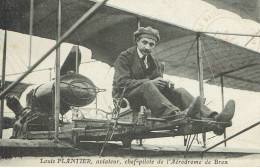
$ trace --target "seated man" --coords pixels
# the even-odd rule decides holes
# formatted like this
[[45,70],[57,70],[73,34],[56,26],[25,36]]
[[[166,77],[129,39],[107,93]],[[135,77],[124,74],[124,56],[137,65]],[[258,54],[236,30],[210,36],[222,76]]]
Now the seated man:
[[155,58],[152,54],[152,52],[160,38],[158,30],[148,27],[141,27],[134,33],[134,37],[136,44],[136,46],[130,48],[120,54],[114,64],[115,71],[113,85],[113,98],[124,97],[129,101],[132,108],[137,108],[144,105],[152,111],[152,116],[155,117],[166,118],[170,116],[183,113],[192,118],[200,119],[201,117],[208,118],[212,118],[217,121],[223,122],[230,121],[233,117],[235,109],[235,102],[232,100],[229,101],[221,113],[213,111],[200,103],[200,98],[194,99],[192,95],[182,88],[176,89],[169,87],[169,81],[167,81],[162,78],[162,74],[160,66]]

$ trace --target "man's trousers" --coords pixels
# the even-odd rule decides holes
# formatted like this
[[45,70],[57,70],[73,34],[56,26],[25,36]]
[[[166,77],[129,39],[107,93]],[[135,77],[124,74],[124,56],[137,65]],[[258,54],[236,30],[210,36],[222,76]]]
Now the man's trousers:
[[[137,109],[141,106],[145,106],[152,111],[152,115],[153,117],[157,117],[168,116],[166,115],[171,114],[174,112],[182,111],[188,108],[194,99],[194,97],[188,92],[184,89],[182,88],[174,89],[166,88],[162,91],[158,89],[156,85],[155,85],[150,81],[148,81],[136,88],[127,92],[125,96],[124,96],[130,103],[131,108],[136,109]],[[216,112],[212,111],[207,107],[204,105],[202,105],[201,110],[202,117],[209,118],[213,117],[213,115],[217,114]]]

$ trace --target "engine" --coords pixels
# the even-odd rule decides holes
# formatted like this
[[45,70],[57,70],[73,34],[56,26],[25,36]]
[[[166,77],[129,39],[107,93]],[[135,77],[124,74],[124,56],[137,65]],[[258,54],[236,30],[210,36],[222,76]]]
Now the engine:
[[[64,114],[70,110],[70,106],[80,107],[85,106],[93,102],[96,97],[98,90],[91,80],[84,76],[79,74],[68,74],[63,76],[62,76],[60,80],[60,99],[61,103],[60,114]],[[27,94],[26,101],[27,107],[34,109],[43,113],[50,114],[52,114],[52,112],[54,108],[54,103],[55,83],[56,82],[52,81],[51,82],[43,84],[32,90]]]

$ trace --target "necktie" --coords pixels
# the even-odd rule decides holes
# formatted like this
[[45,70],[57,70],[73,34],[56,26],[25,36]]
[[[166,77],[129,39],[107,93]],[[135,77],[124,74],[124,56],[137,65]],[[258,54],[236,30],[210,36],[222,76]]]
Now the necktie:
[[148,63],[147,56],[143,56],[142,59],[144,62],[145,68],[148,69]]

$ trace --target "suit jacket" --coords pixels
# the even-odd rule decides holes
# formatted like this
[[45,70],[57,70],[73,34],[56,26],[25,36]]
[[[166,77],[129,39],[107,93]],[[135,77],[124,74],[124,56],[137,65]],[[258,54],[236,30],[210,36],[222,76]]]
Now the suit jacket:
[[138,55],[136,46],[134,46],[123,52],[119,55],[114,64],[115,71],[113,83],[113,89],[112,96],[115,98],[121,97],[123,89],[125,88],[125,94],[129,93],[132,90],[143,84],[143,83],[156,78],[162,76],[161,69],[159,64],[157,60],[151,55],[150,64],[151,67],[149,75],[145,75],[145,74],[142,68],[141,61]]

